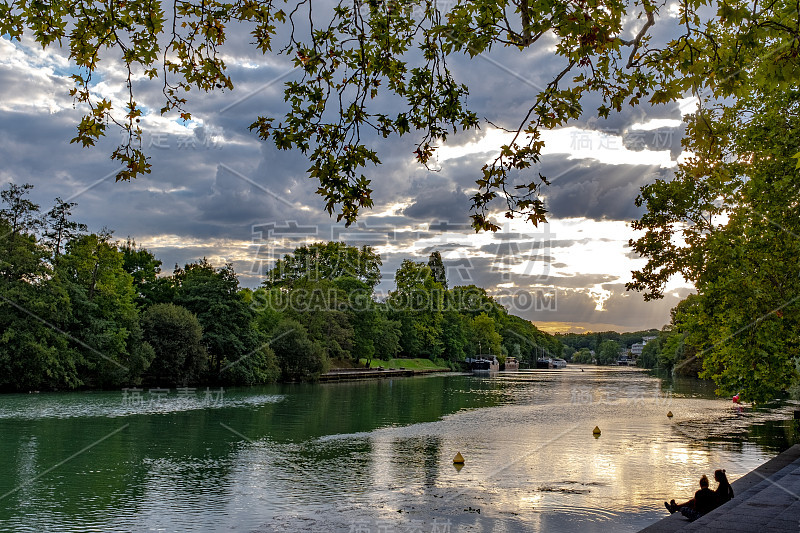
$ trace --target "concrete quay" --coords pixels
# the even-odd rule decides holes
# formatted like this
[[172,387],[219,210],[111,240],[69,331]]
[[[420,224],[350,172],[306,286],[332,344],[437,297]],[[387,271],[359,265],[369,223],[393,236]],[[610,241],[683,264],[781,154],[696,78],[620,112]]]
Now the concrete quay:
[[679,513],[675,513],[643,529],[640,533],[703,532],[718,533],[800,533],[800,443],[785,451],[732,483],[735,497],[730,501],[691,523]]

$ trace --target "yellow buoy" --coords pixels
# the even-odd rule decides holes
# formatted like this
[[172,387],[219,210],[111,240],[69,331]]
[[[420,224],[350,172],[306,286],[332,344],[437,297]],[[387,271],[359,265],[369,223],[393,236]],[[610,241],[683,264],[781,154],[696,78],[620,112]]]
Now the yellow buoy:
[[668,410],[667,417],[672,418],[674,416],[672,412]]
[[593,430],[593,435],[599,436],[601,433],[601,431],[599,427],[597,425]]
[[453,463],[453,466],[457,472],[460,472],[463,467],[464,467],[464,463]]
[[456,464],[462,464],[462,465],[466,462],[464,458],[460,452],[457,452],[457,453],[453,459],[453,463]]

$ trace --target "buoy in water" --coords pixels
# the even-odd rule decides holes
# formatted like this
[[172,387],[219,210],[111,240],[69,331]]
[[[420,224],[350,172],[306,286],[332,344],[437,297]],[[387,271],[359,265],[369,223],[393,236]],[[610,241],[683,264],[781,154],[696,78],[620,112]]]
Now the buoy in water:
[[455,464],[459,464],[463,465],[465,463],[465,459],[464,458],[460,452],[457,452],[457,453],[453,459],[453,463]]
[[599,427],[597,425],[593,430],[593,435],[598,436],[601,434],[601,431]]
[[672,418],[674,416],[672,412],[668,410],[667,417]]

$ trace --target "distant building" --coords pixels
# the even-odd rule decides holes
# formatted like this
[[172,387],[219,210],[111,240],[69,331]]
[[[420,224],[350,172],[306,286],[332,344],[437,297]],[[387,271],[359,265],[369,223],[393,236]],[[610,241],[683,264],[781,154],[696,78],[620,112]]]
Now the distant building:
[[645,343],[635,343],[631,345],[630,351],[633,356],[636,357],[640,356],[642,353]]
[[643,339],[642,344],[646,345],[647,343],[656,339],[657,339],[657,336],[644,336]]

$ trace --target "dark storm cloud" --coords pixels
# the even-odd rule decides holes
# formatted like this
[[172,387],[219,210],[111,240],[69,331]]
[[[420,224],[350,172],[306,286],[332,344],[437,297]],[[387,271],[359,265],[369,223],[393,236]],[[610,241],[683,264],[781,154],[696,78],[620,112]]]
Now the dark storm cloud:
[[496,49],[490,54],[483,54],[471,60],[461,56],[452,64],[457,80],[465,83],[472,89],[466,104],[472,109],[483,112],[479,116],[484,117],[494,123],[510,129],[516,129],[527,112],[528,108],[535,103],[536,96],[565,65],[563,58],[548,54],[524,52],[520,53],[510,48]]
[[[587,291],[557,289],[554,308],[541,305],[544,299],[539,299],[540,305],[536,307],[536,299],[523,300],[534,302],[524,307],[519,307],[520,315],[535,322],[581,323],[595,331],[599,329],[613,329],[617,331],[634,331],[652,328],[659,328],[663,325],[669,323],[669,310],[681,300],[673,295],[669,295],[661,302],[644,302],[640,295],[628,293],[623,290],[613,292],[605,301],[602,309],[597,309],[597,303]],[[600,328],[592,327],[592,324],[600,325]]]
[[[611,135],[617,135],[621,136],[631,131],[634,125],[643,124],[656,120],[682,120],[682,113],[678,104],[674,102],[662,105],[652,106],[646,103],[639,104],[635,106],[623,106],[620,111],[612,111],[607,119],[597,117],[596,110],[603,103],[601,96],[594,94],[587,94],[584,98],[584,115],[578,120],[570,121],[569,126],[574,126],[589,130],[599,131]],[[661,150],[665,149],[662,145]]]
[[[75,120],[79,115],[62,111],[49,115],[39,112],[0,111],[0,150],[2,150],[3,172],[21,181],[46,180],[51,188],[62,194],[64,190],[64,178],[70,180],[73,172],[78,168],[83,175],[92,178],[99,178],[116,167],[107,162],[107,154],[103,154],[98,150],[82,150],[76,144],[69,145],[69,139],[75,135]],[[114,145],[105,139],[101,144],[101,148],[110,148]]]
[[435,251],[438,251],[442,253],[445,253],[450,250],[461,250],[469,248],[473,248],[468,244],[450,243],[442,243],[423,248],[419,250],[421,254],[429,254]]
[[217,168],[216,176],[208,194],[201,198],[198,206],[202,220],[223,225],[249,225],[258,220],[270,220],[285,219],[288,211],[293,211],[297,209],[295,197],[288,188],[277,183],[273,183],[265,176],[258,173],[249,173],[247,168],[238,168],[225,164],[220,164]]
[[610,241],[610,239],[593,239],[586,238],[582,239],[565,239],[551,240],[547,243],[550,248],[567,248],[576,245],[587,244],[587,243],[599,240],[602,241]]
[[617,276],[605,274],[576,274],[567,276],[550,276],[544,283],[556,285],[563,288],[578,289],[588,289],[595,286],[620,280]]
[[540,243],[550,242],[551,233],[549,231],[549,226],[545,226],[541,228],[532,225],[526,226],[530,231],[520,232],[512,231],[506,227],[502,230],[491,234],[492,240],[505,241],[512,241],[525,240]]
[[[673,170],[657,166],[625,164],[605,164],[592,159],[575,159],[566,154],[550,154],[543,156],[540,166],[523,174],[512,174],[511,179],[514,184],[535,180],[539,171],[552,182],[542,188],[545,205],[552,217],[585,217],[596,220],[631,220],[640,217],[644,210],[636,207],[634,202],[642,186],[658,179],[670,179]],[[486,156],[481,154],[471,154],[466,156],[448,160],[440,172],[433,174],[417,174],[408,182],[396,171],[388,181],[394,187],[396,198],[413,198],[411,205],[402,213],[419,221],[452,220],[462,220],[470,212],[471,200],[465,189],[472,187]],[[505,208],[503,202],[498,199],[493,205],[499,209]],[[498,233],[497,239],[515,237]]]
[[597,302],[588,290],[583,288],[569,288],[557,283],[555,285],[509,289],[500,289],[494,293],[497,300],[507,306],[510,312],[534,322],[580,323],[586,325],[596,324],[601,325],[600,329],[613,329],[619,331],[633,331],[654,328],[659,328],[670,321],[669,310],[682,300],[690,291],[683,291],[677,295],[672,293],[667,294],[664,299],[657,302],[645,302],[639,294],[626,291],[622,285],[616,285],[612,288],[610,296],[604,300],[602,308],[598,309]]
[[450,232],[456,233],[465,232],[472,233],[473,229],[471,225],[471,221],[465,218],[462,220],[450,221],[439,219],[429,225],[431,231],[447,233]]
[[534,285],[551,285],[550,270],[546,262],[533,262],[525,273],[511,273],[508,268],[519,263],[512,259],[489,257],[471,257],[465,254],[443,254],[443,263],[446,269],[449,286],[475,285],[489,289],[499,284],[513,283],[516,287],[528,287]]
[[414,162],[407,162],[401,166],[387,179],[381,180],[389,182],[376,187],[376,192],[388,192],[390,187],[395,198],[409,198],[412,205],[408,208],[412,214],[404,213],[419,220],[424,219],[431,222],[448,221],[454,224],[460,224],[468,220],[472,203],[471,197],[476,187],[475,180],[480,177],[480,170],[487,157],[483,154],[471,154],[447,160],[440,165],[438,171],[433,172]]
[[[46,210],[56,196],[76,202],[75,217],[96,231],[105,226],[115,229],[118,236],[143,236],[164,233],[203,238],[237,235],[247,237],[251,223],[268,218],[297,218],[299,201],[315,200],[314,195],[302,190],[295,194],[287,192],[286,185],[296,184],[271,173],[258,174],[259,145],[222,144],[218,146],[206,144],[202,133],[163,134],[144,138],[154,171],[129,183],[115,183],[114,176],[119,167],[107,159],[117,139],[107,138],[95,149],[83,149],[64,140],[74,133],[73,113],[62,112],[48,117],[18,113],[0,113],[4,124],[17,124],[0,130],[0,149],[4,154],[4,179],[20,183],[29,182],[35,185],[33,198]],[[303,164],[286,157],[281,168],[273,163],[272,167],[283,173],[303,176]],[[316,204],[312,213],[321,220],[330,220]],[[41,147],[47,145],[49,157],[40,157]],[[254,163],[249,168],[239,162],[248,160]]]
[[464,213],[468,212],[471,204],[468,196],[460,189],[453,191],[437,189],[432,190],[427,190],[418,196],[415,202],[403,210],[403,214],[414,219],[435,220],[457,220],[463,218]]
[[592,321],[596,314],[596,303],[588,293],[549,287],[532,288],[521,289],[501,289],[492,295],[497,301],[508,308],[510,313],[531,321],[535,324],[539,322],[579,322]]
[[[360,228],[363,223],[365,229],[371,231],[404,231],[412,225],[419,225],[414,221],[410,221],[409,218],[401,214],[383,214],[377,215],[370,211],[365,211],[363,216],[359,217],[358,224]],[[414,235],[424,235],[420,230],[414,232]]]
[[582,217],[597,220],[630,220],[640,217],[644,211],[636,207],[634,202],[639,193],[641,186],[659,179],[668,179],[673,171],[655,166],[637,165],[610,165],[592,161],[575,161],[561,155],[548,155],[543,158],[543,174],[547,176],[557,176],[544,188],[545,206],[555,218]]
[[549,263],[554,262],[554,257],[545,254],[544,249],[540,246],[533,246],[528,242],[516,242],[515,241],[485,245],[480,248],[481,251],[492,255],[498,258],[497,260],[510,265],[514,265],[519,264],[525,261],[539,261]]
[[624,132],[623,139],[623,143],[626,148],[633,151],[651,150],[656,151],[669,150],[671,158],[674,160],[680,155],[683,150],[681,143],[684,136],[684,126],[673,128],[658,128],[650,130],[638,130],[630,129]]
[[618,285],[613,288],[611,297],[605,301],[603,313],[609,317],[613,317],[613,323],[618,324],[621,329],[635,330],[650,327],[658,328],[670,322],[669,311],[692,292],[690,289],[683,289],[674,293],[666,293],[664,300],[645,302],[641,294],[634,292],[626,291],[622,285]]

